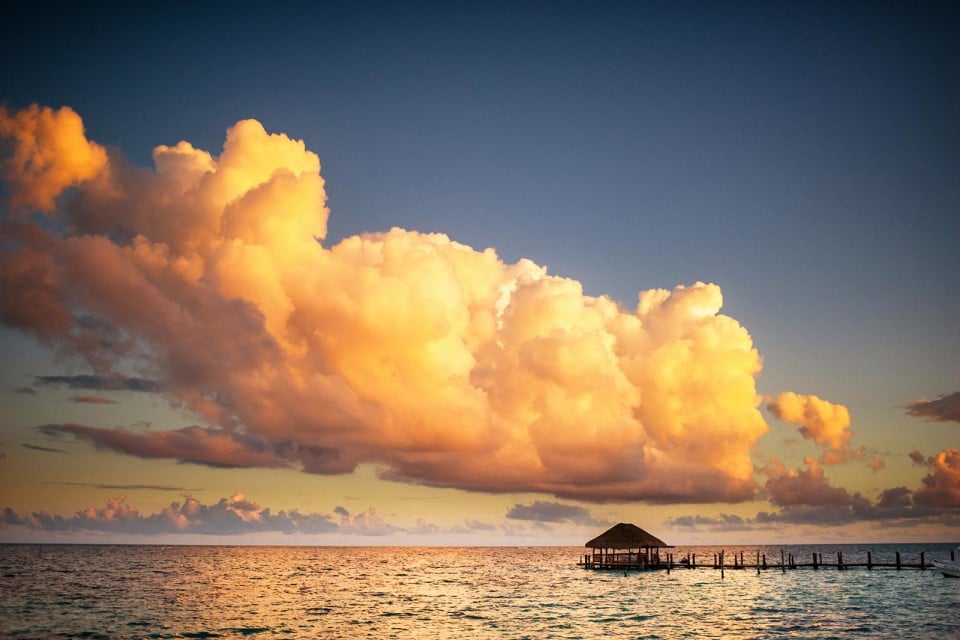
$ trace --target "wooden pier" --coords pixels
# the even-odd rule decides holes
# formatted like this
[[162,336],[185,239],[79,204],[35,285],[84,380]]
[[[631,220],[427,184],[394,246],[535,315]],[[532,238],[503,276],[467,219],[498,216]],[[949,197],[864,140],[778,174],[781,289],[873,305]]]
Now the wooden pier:
[[[766,555],[758,551],[754,557],[746,556],[744,552],[728,557],[724,551],[700,558],[695,554],[687,554],[678,559],[671,553],[660,553],[658,549],[651,552],[611,552],[603,551],[584,555],[577,564],[585,569],[626,571],[631,570],[645,571],[656,570],[702,569],[720,570],[722,575],[726,570],[754,570],[758,573],[768,570],[783,571],[800,569],[825,570],[829,569],[846,570],[855,568],[876,569],[930,569],[934,566],[924,551],[919,552],[919,557],[912,560],[903,557],[899,551],[895,552],[895,562],[875,562],[871,551],[866,551],[866,559],[852,562],[844,559],[842,551],[824,558],[824,553],[811,552],[810,556],[800,559],[793,554],[781,552],[779,557],[768,559]],[[955,551],[950,551],[950,560],[955,562]]]
[[[583,556],[577,565],[586,569],[628,571],[644,571],[706,568],[721,571],[721,578],[727,570],[754,570],[758,573],[767,570],[778,570],[784,572],[788,570],[807,569],[817,570],[826,569],[846,570],[855,568],[878,569],[917,569],[924,570],[934,568],[931,557],[928,562],[925,551],[920,551],[918,558],[905,559],[900,551],[896,551],[892,563],[888,553],[884,555],[887,561],[875,562],[871,551],[866,551],[865,562],[861,557],[854,561],[844,559],[842,550],[825,558],[822,552],[810,551],[808,556],[800,558],[791,553],[781,549],[778,557],[768,559],[766,554],[757,549],[755,557],[747,556],[743,550],[728,557],[724,550],[698,558],[697,553],[689,553],[677,559],[674,553],[665,550],[676,548],[632,524],[620,523],[584,544],[591,552]],[[955,562],[956,551],[950,550],[950,561]]]

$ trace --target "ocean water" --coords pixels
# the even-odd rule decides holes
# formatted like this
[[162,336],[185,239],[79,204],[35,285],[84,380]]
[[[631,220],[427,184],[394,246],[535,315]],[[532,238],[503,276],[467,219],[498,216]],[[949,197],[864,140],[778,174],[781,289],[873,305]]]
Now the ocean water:
[[[345,548],[327,547],[0,545],[0,638],[436,638],[449,639],[508,638],[889,638],[960,639],[960,579],[944,578],[937,570],[854,569],[738,570],[690,569],[649,572],[594,571],[577,567],[583,548]],[[870,549],[875,562],[892,561],[894,550],[902,550],[904,562],[917,562],[922,549],[927,560],[948,558],[952,545],[827,545],[783,548],[805,563],[815,550],[834,563],[839,550],[847,562],[863,560]],[[779,562],[781,547],[724,547],[728,560],[741,551],[749,563],[765,552],[769,562]],[[698,563],[708,564],[721,547],[679,547],[671,551],[679,558],[697,552]]]

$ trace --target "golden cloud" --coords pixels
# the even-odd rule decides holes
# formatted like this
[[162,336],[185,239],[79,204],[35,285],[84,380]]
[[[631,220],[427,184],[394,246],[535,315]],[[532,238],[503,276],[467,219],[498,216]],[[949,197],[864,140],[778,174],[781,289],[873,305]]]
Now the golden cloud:
[[[190,428],[142,435],[74,426],[69,433],[134,455],[183,459],[191,448],[204,454],[194,462],[229,465],[234,451],[242,463],[282,461],[314,473],[346,473],[362,462],[377,463],[385,478],[481,491],[535,491],[584,500],[737,501],[751,497],[755,488],[749,450],[766,430],[754,384],[762,363],[746,328],[722,313],[721,288],[705,283],[641,292],[634,310],[605,297],[585,296],[579,283],[526,260],[505,264],[492,249],[478,251],[442,235],[399,229],[350,237],[325,247],[328,213],[319,160],[301,141],[266,132],[258,122],[246,119],[230,128],[218,158],[185,142],[154,149],[155,170],[138,169],[82,137],[82,124],[69,109],[54,112],[35,107],[4,118],[3,136],[12,142],[13,156],[55,154],[64,169],[54,177],[10,169],[3,175],[18,203],[49,212],[63,188],[75,189],[70,205],[54,212],[68,219],[67,232],[51,231],[29,220],[9,227],[0,265],[4,323],[33,333],[86,361],[97,376],[116,376],[133,363],[174,401],[204,419],[211,429]],[[845,428],[830,422],[809,427],[819,443],[843,444]],[[38,113],[69,120],[70,127],[30,128]]]

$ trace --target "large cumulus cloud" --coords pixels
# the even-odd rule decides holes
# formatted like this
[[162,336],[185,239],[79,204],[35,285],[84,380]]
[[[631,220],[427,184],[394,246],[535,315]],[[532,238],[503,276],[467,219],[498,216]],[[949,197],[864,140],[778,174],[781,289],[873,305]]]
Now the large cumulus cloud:
[[[154,389],[195,414],[206,426],[143,434],[63,424],[56,431],[141,457],[168,457],[217,466],[291,465],[313,473],[342,473],[371,461],[390,479],[484,491],[534,491],[583,500],[738,501],[754,495],[750,449],[766,429],[754,383],[762,364],[746,328],[722,313],[720,287],[703,283],[641,292],[636,307],[628,310],[607,297],[585,296],[578,281],[555,276],[528,260],[505,264],[492,249],[478,251],[444,236],[399,229],[350,237],[326,247],[328,210],[319,159],[300,141],[268,132],[253,119],[231,126],[219,157],[184,142],[153,149],[154,169],[137,168],[86,138],[79,117],[69,109],[30,108],[22,113],[0,112],[0,131],[11,154],[0,166],[12,201],[6,209],[0,265],[0,316],[5,324],[31,333],[86,362],[96,380],[142,379],[156,381]],[[51,224],[24,213],[45,212]],[[21,157],[52,159],[42,166]],[[830,446],[846,442],[829,435]]]

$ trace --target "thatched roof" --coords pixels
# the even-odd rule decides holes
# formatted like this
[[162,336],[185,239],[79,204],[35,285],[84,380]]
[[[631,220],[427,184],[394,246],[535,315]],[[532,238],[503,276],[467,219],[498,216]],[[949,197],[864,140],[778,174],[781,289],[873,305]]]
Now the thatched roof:
[[659,548],[670,547],[666,543],[633,524],[619,523],[600,535],[586,543],[585,547],[592,548],[623,549],[653,547]]

